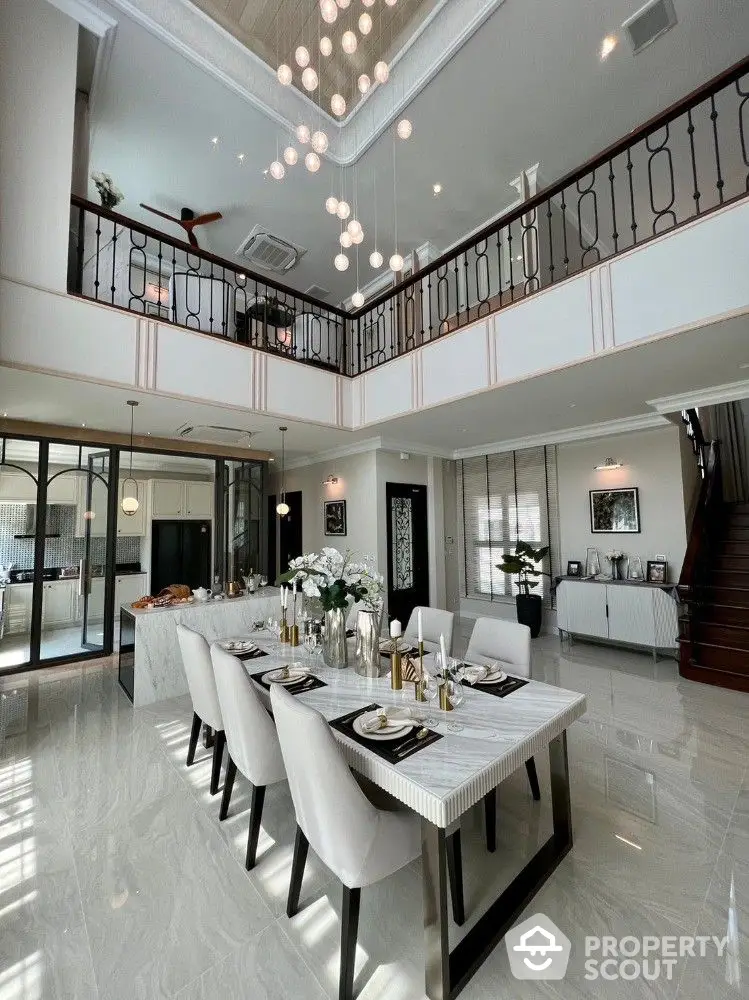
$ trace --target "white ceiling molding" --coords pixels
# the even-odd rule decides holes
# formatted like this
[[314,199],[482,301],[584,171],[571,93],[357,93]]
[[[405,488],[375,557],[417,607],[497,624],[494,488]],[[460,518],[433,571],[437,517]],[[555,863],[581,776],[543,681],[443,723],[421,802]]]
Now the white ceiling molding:
[[456,449],[451,456],[455,459],[479,457],[489,454],[495,454],[548,445],[560,444],[604,437],[644,430],[669,424],[668,420],[660,414],[644,414],[633,417],[622,418],[590,425],[580,426],[546,434],[540,434],[512,440],[462,449]]
[[678,394],[647,401],[649,405],[660,413],[675,413],[685,409],[718,404],[749,398],[749,379]]
[[72,18],[83,27],[99,37],[104,37],[107,31],[116,27],[116,21],[103,11],[90,0],[47,0],[50,4]]
[[422,457],[431,457],[449,459],[454,458],[451,450],[441,449],[412,442],[403,442],[381,437],[372,437],[347,445],[315,453],[311,453],[286,462],[286,469],[291,470],[329,462],[339,459],[374,451],[405,452]]
[[[458,3],[441,0],[390,63],[390,80],[386,87],[376,86],[354,108],[346,119],[340,122],[294,87],[279,86],[275,71],[220,25],[186,0],[109,0],[118,8],[147,30],[222,83],[283,128],[292,129],[301,122],[324,116],[332,142],[325,158],[339,165],[349,165],[357,161],[504,0],[462,0]],[[62,9],[84,4],[93,7],[88,0],[53,0]]]

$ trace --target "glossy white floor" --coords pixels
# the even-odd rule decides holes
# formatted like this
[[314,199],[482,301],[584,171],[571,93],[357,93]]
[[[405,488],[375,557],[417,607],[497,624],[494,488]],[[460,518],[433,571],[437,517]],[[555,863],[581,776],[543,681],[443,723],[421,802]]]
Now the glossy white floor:
[[[336,995],[340,891],[310,854],[299,915],[289,922],[284,914],[293,836],[293,818],[286,788],[269,789],[257,868],[250,876],[242,869],[250,793],[238,777],[230,818],[218,824],[218,797],[210,798],[208,757],[188,770],[184,765],[191,711],[187,698],[135,711],[117,688],[114,665],[99,663],[0,681],[2,716],[9,726],[0,747],[0,1000],[147,1000],[170,997],[186,1000],[298,998],[312,1000]],[[564,981],[517,984],[501,944],[462,994],[467,1000],[496,1000],[501,997],[725,998],[749,995],[749,697],[678,680],[673,660],[653,665],[649,657],[582,644],[561,650],[558,641],[547,637],[534,644],[534,676],[588,694],[588,715],[569,732],[575,847],[525,913],[547,913],[573,941],[572,958]],[[417,864],[363,893],[356,981],[362,1000],[419,1000],[423,995],[421,883]],[[464,828],[466,907],[469,914],[514,873],[550,830],[547,763],[539,760],[543,800],[532,803],[523,769],[500,789],[499,844],[495,856],[483,850],[480,816],[469,816]],[[724,957],[679,959],[672,980],[585,981],[585,935],[695,935],[731,936]]]

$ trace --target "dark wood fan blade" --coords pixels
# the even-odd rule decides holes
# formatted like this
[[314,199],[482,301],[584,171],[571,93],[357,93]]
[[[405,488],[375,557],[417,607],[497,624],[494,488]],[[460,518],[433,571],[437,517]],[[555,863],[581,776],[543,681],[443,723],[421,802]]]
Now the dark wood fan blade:
[[223,217],[221,212],[214,212],[201,215],[192,220],[191,221],[193,226],[205,224],[222,219]]
[[175,217],[157,209],[142,203],[139,206],[163,218],[181,225],[181,220]]
[[[192,224],[188,228],[188,226],[182,223],[183,227],[186,231],[188,240],[191,246],[199,249],[199,244],[192,230]],[[190,220],[193,224],[195,220]]]

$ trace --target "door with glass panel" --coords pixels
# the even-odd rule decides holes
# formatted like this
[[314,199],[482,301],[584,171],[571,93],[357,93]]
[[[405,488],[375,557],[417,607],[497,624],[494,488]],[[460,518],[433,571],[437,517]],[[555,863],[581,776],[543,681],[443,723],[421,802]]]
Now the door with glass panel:
[[85,478],[85,509],[82,516],[83,538],[82,554],[79,565],[79,592],[81,600],[81,644],[84,649],[92,651],[103,651],[104,643],[106,572],[106,541],[108,525],[108,500],[110,456],[108,451],[88,454]]
[[429,606],[428,536],[427,521],[427,487],[422,485],[386,483],[388,557],[387,561],[388,613],[390,619],[398,619],[405,626],[415,606]]

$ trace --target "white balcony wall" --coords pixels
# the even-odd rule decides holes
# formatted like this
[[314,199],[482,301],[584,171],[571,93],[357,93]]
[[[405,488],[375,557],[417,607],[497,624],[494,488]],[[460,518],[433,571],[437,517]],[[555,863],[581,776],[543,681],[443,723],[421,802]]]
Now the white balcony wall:
[[0,274],[43,287],[62,291],[66,289],[78,28],[77,23],[43,0],[4,0],[0,5],[0,194]]

